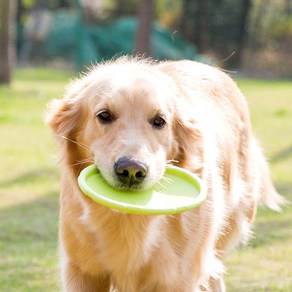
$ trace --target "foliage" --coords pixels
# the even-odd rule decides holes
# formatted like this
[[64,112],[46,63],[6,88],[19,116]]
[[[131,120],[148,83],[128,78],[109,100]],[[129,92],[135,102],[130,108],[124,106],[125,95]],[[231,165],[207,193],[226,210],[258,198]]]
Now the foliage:
[[[291,59],[289,53],[292,49],[291,34],[291,26],[292,4],[291,0],[242,0],[238,1],[228,0],[195,0],[160,0],[154,1],[155,19],[168,29],[178,33],[198,47],[199,52],[210,55],[216,59],[221,66],[238,68],[243,69],[250,74],[255,74],[269,77],[278,76],[288,78],[292,77],[292,61],[285,61]],[[137,15],[138,0],[103,0],[99,1],[83,0],[78,0],[83,6],[84,21],[91,25],[98,25],[113,21],[120,17]],[[65,6],[71,10],[76,9],[77,0],[20,0],[23,9],[19,9],[19,35],[18,49],[22,42],[21,26],[29,21],[29,13],[37,4],[52,11]]]
[[25,7],[26,9],[30,9],[34,7],[32,6],[34,6],[36,1],[34,0],[23,0],[21,1],[24,8]]
[[271,36],[272,36],[278,39],[285,39],[292,38],[292,14],[291,16],[283,17],[276,22],[272,24],[270,28]]

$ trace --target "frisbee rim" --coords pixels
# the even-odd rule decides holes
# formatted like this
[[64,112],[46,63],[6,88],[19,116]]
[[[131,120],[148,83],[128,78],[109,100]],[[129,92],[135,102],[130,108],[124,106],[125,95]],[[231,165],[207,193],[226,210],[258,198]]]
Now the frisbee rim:
[[[199,177],[191,172],[179,167],[170,165],[171,166],[166,166],[166,174],[177,176],[191,184],[196,188],[197,195],[191,198],[193,203],[181,204],[177,207],[168,208],[164,208],[158,207],[158,208],[139,206],[135,206],[131,204],[122,201],[114,200],[99,192],[93,189],[88,185],[86,181],[90,176],[95,175],[101,175],[98,169],[95,164],[88,166],[81,171],[78,177],[78,185],[81,191],[87,196],[97,203],[106,207],[132,214],[148,215],[152,215],[175,214],[190,210],[194,208],[198,207],[205,201],[207,194],[205,185]],[[155,195],[154,187],[148,190],[120,190],[115,188],[103,180],[103,182],[106,186],[110,188],[119,195],[143,193],[153,191],[151,196]],[[174,195],[177,197],[182,195]],[[169,195],[164,193],[167,197]]]

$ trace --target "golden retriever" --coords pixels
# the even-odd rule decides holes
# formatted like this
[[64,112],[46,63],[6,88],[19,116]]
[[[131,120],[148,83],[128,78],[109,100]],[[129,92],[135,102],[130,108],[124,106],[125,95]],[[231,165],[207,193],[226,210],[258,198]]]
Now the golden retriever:
[[[159,63],[141,58],[122,57],[116,60],[96,66],[87,75],[72,83],[64,99],[54,102],[47,117],[47,122],[55,133],[61,146],[62,158],[62,174],[60,207],[60,250],[63,287],[65,291],[107,291],[134,292],[225,291],[223,278],[224,270],[223,262],[227,253],[240,242],[247,242],[258,203],[262,202],[278,211],[283,200],[276,192],[271,182],[268,167],[261,150],[252,132],[247,104],[242,94],[230,77],[219,69],[192,61],[172,61]],[[207,185],[207,200],[200,207],[180,214],[151,216],[127,214],[100,205],[83,195],[77,184],[77,177],[82,169],[93,163],[98,167],[107,182],[117,188],[144,189],[152,186],[163,177],[166,164],[173,164],[196,173]]]

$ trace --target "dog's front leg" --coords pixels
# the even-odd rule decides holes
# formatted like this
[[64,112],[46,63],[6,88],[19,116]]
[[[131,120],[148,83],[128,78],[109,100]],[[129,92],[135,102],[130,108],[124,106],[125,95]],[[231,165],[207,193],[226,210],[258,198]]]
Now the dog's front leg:
[[110,288],[110,279],[108,275],[93,276],[80,271],[80,269],[71,264],[67,264],[63,269],[62,273],[63,279],[63,291],[68,292],[90,292],[94,291],[103,292],[108,292]]

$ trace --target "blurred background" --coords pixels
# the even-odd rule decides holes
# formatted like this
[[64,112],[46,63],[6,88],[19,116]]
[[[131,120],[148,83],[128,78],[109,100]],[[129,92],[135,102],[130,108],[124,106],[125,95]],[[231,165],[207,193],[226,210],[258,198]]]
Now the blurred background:
[[18,0],[0,0],[0,58],[1,62],[0,73],[0,81],[9,80],[9,68],[19,66],[46,65],[79,70],[90,64],[102,61],[118,55],[140,53],[159,59],[193,59],[217,65],[226,69],[235,69],[250,76],[277,78],[292,78],[292,0],[181,0]]
[[[19,292],[60,291],[58,244],[58,226],[60,173],[58,166],[58,147],[43,119],[47,104],[53,99],[62,97],[68,80],[73,79],[93,64],[124,54],[140,54],[159,59],[188,59],[202,61],[225,69],[237,82],[248,102],[254,131],[262,146],[270,164],[272,177],[278,191],[292,203],[292,0],[80,0],[0,0],[0,292]],[[259,208],[254,228],[254,235],[248,246],[237,250],[227,259],[225,279],[228,291],[245,292],[292,291],[292,205],[283,208],[280,214],[264,208]]]

